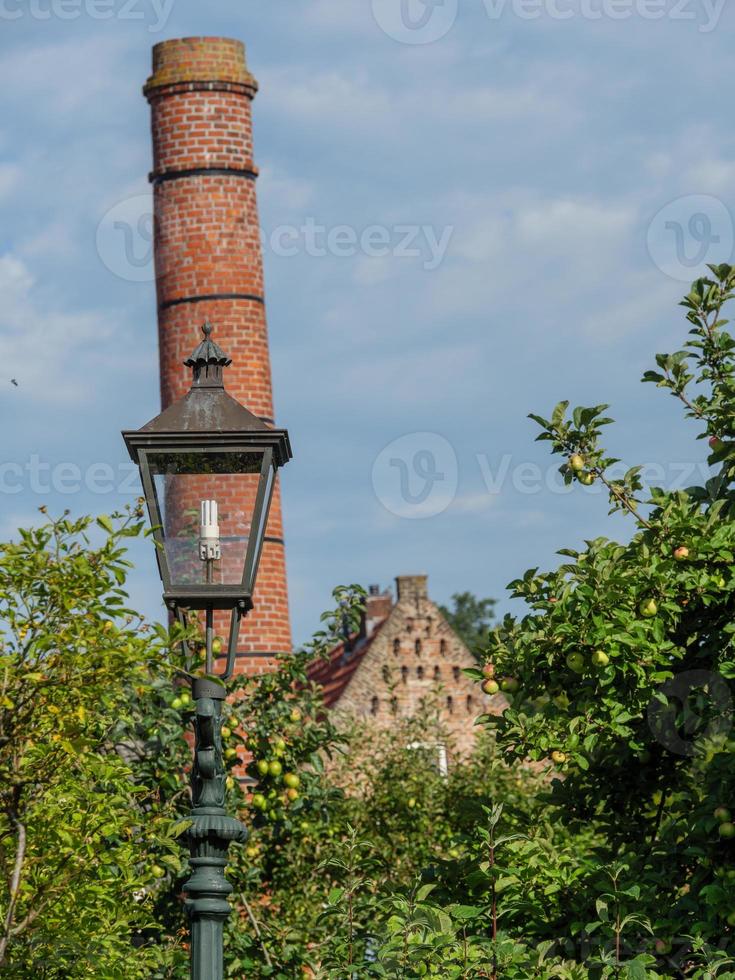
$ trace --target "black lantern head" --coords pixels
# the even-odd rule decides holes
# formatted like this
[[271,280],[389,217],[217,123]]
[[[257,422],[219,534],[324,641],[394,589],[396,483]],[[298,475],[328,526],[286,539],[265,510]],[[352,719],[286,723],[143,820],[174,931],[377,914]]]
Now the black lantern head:
[[211,338],[211,325],[204,323],[204,339],[185,364],[194,371],[191,390],[139,430],[122,432],[132,460],[138,464],[157,549],[158,564],[164,588],[164,600],[172,610],[199,609],[226,609],[236,611],[238,620],[252,608],[252,598],[277,470],[292,457],[288,431],[269,426],[225,392],[222,372],[232,361]]

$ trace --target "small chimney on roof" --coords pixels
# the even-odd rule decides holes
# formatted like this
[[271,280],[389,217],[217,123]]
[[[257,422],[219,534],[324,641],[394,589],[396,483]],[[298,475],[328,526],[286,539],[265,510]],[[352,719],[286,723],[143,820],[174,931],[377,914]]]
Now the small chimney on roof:
[[377,627],[389,614],[393,605],[393,599],[389,589],[381,593],[379,585],[374,584],[369,586],[363,614],[360,633],[360,638],[369,638]]

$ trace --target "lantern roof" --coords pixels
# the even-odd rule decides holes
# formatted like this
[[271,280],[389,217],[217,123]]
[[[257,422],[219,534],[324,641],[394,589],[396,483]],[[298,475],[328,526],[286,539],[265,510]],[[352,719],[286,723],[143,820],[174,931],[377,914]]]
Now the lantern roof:
[[137,449],[175,446],[190,447],[205,441],[216,441],[218,445],[234,445],[241,442],[272,447],[277,465],[282,466],[293,457],[287,430],[272,427],[227,393],[223,381],[223,369],[233,363],[211,337],[212,327],[208,320],[202,327],[204,338],[184,364],[192,369],[193,377],[190,390],[138,430],[124,432],[123,436],[132,458],[137,463]]

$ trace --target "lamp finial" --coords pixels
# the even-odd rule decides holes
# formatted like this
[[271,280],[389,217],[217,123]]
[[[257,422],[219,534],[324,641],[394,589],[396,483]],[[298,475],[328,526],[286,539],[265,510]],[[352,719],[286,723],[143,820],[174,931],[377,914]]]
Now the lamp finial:
[[219,387],[223,386],[222,375],[222,370],[232,363],[231,358],[223,352],[216,342],[211,339],[213,328],[208,318],[201,326],[202,333],[204,338],[193,353],[184,363],[187,367],[191,367],[193,371],[193,387]]

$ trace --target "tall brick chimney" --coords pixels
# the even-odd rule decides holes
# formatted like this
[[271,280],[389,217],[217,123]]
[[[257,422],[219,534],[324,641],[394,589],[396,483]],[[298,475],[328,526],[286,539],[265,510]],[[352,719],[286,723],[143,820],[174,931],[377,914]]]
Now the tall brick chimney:
[[[211,321],[217,342],[233,360],[225,381],[231,394],[264,420],[274,421],[269,351],[264,300],[264,285],[253,154],[251,103],[259,86],[246,67],[244,44],[233,39],[202,37],[164,41],[153,48],[153,72],[143,90],[152,110],[154,222],[161,393],[163,408],[186,392],[190,381],[183,362],[199,342],[201,323]],[[276,486],[254,597],[255,608],[242,624],[238,673],[254,673],[267,668],[269,653],[291,650],[291,643],[280,493]]]

